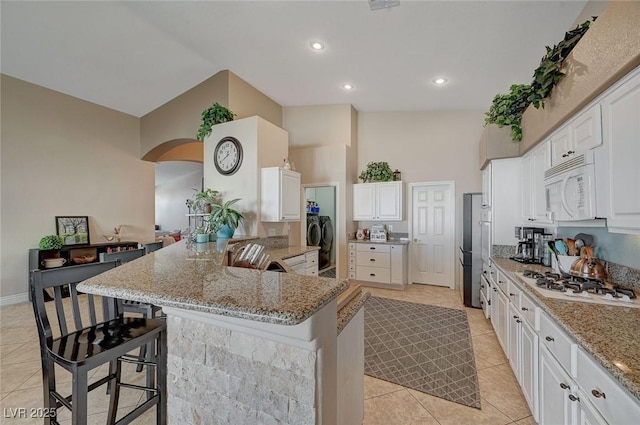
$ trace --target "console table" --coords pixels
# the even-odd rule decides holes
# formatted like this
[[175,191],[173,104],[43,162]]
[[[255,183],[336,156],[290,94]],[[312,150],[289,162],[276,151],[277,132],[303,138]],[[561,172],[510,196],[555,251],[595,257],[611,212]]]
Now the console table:
[[[116,252],[133,249],[137,249],[140,244],[136,241],[122,241],[118,242],[110,242],[106,243],[74,245],[64,246],[60,251],[60,257],[66,259],[65,266],[73,265],[72,259],[75,257],[86,256],[96,256],[95,262],[99,261],[99,257],[101,253],[105,253]],[[44,258],[51,258],[45,255],[51,251],[44,251],[37,249],[29,249],[29,270],[41,269],[45,268],[41,264]]]

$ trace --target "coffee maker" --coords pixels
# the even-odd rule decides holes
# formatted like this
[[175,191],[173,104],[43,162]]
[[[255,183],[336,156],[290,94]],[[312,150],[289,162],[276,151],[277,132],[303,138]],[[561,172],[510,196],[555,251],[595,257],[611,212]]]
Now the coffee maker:
[[543,241],[544,229],[535,227],[519,227],[515,227],[515,236],[519,241],[516,246],[516,254],[511,259],[524,263],[541,263],[544,253]]

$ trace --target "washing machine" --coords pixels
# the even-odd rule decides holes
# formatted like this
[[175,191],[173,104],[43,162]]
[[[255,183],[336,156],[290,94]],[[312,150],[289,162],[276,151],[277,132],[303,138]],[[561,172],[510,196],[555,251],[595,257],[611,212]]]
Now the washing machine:
[[319,217],[316,215],[307,215],[307,246],[319,246],[321,243],[321,229]]
[[319,223],[321,231],[321,236],[319,256],[319,268],[321,269],[326,267],[330,265],[332,250],[333,252],[333,246],[334,232],[332,222],[330,216],[319,216]]

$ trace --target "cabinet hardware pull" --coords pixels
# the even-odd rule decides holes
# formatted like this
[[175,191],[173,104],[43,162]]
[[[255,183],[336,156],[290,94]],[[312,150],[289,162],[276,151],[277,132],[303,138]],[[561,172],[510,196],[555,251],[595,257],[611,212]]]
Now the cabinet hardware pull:
[[374,273],[370,273],[370,276],[375,276],[375,274]]
[[370,247],[370,250],[374,250],[377,248],[373,247]]
[[497,292],[497,288],[493,288],[493,291],[496,292]]
[[521,323],[521,320],[517,319],[519,320],[516,320],[516,323]]
[[550,342],[554,341],[554,338],[550,336],[546,336],[545,339]]
[[519,317],[516,315],[513,316],[514,319],[518,319]]
[[483,305],[484,305],[484,303],[481,299],[480,304]]
[[571,150],[566,153],[570,155],[575,153],[575,151]]
[[601,392],[596,389],[593,389],[592,392],[593,396],[595,396],[597,398],[602,398],[606,399],[606,396],[604,392]]
[[485,271],[487,270],[483,271],[483,275],[484,274],[488,273]]
[[370,259],[370,262],[374,262],[377,260],[373,259]]
[[579,397],[574,396],[576,395],[570,394],[568,395],[570,396],[568,396],[571,401],[578,401],[578,402],[580,401]]
[[487,302],[490,307],[491,304],[491,300],[488,300]]
[[501,280],[498,280],[499,283],[504,284],[505,282]]
[[566,384],[561,382],[560,385],[561,388],[564,389],[571,389],[569,388],[571,387]]
[[521,310],[524,311],[528,311],[530,310],[526,307],[522,307]]
[[485,286],[483,283],[481,286],[481,289],[484,289],[485,287]]
[[517,295],[513,293],[509,293],[509,296],[513,297],[513,296]]

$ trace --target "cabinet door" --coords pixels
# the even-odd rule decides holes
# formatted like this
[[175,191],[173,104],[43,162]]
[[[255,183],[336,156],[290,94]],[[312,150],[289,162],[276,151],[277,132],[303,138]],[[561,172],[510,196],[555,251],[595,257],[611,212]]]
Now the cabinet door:
[[520,362],[520,351],[521,343],[520,339],[521,331],[521,325],[522,321],[519,315],[517,307],[514,303],[508,303],[507,325],[508,341],[508,351],[507,356],[515,377],[519,383],[521,380],[520,371],[521,367]]
[[[599,414],[597,410],[588,400],[586,395],[580,391],[578,398],[574,401],[577,403],[576,410],[576,419],[575,424],[580,425],[604,425],[616,422],[608,422]],[[638,418],[634,418],[629,423],[636,423]]]
[[601,104],[596,104],[582,113],[571,122],[572,139],[573,149],[576,154],[592,149],[602,144],[601,111]]
[[300,220],[301,201],[300,194],[301,189],[300,184],[300,174],[288,172],[286,170],[282,170],[281,183],[281,220]]
[[508,299],[497,286],[494,286],[491,304],[492,305],[491,320],[493,326],[498,340],[504,352],[508,355],[508,348],[507,317],[508,311]]
[[554,133],[550,137],[552,159],[552,166],[557,165],[567,160],[571,154],[568,152],[575,152],[571,138],[571,129],[569,125],[566,125]]
[[403,245],[390,245],[391,261],[391,284],[405,284],[404,271],[404,260]]
[[534,204],[533,179],[532,175],[533,173],[532,164],[534,161],[533,154],[531,153],[523,157],[522,161],[521,176],[521,201],[522,219],[524,222],[529,221],[533,221],[534,215]]
[[532,152],[531,159],[531,185],[533,220],[537,222],[551,223],[546,209],[545,186],[545,171],[551,167],[551,146],[548,140]]
[[534,330],[524,319],[521,324],[521,334],[520,336],[521,342],[520,384],[525,398],[528,404],[533,416],[536,421],[538,420],[538,336]]
[[636,75],[606,97],[603,102],[603,128],[605,144],[608,150],[609,162],[609,213],[607,219],[608,228],[630,229],[631,233],[640,231],[640,166],[640,144],[637,139],[640,134],[640,71]]
[[492,166],[490,162],[483,171],[482,169],[482,207],[485,208],[491,207],[491,195],[492,197],[491,188],[491,172]]
[[373,220],[375,215],[375,204],[376,200],[375,195],[375,184],[355,184],[353,187],[353,220],[357,221],[362,220]]
[[402,193],[402,182],[394,182],[392,183],[383,183],[376,185],[376,213],[375,218],[378,220],[402,220],[402,204],[403,200]]
[[539,425],[548,425],[571,424],[572,417],[571,412],[571,407],[569,398],[570,392],[575,385],[544,346],[540,346],[539,401]]

